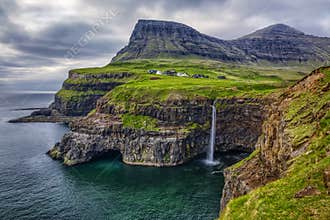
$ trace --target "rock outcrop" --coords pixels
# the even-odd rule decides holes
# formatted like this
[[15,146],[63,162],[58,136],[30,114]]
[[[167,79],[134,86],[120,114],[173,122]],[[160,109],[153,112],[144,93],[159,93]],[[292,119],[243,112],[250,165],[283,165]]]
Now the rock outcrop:
[[[257,143],[257,150],[249,157],[243,161],[232,167],[227,168],[224,173],[225,179],[225,185],[223,190],[221,203],[222,217],[225,219],[233,219],[236,212],[240,214],[241,210],[233,210],[231,206],[226,208],[226,206],[231,199],[239,197],[253,191],[250,198],[243,200],[247,202],[241,205],[242,210],[246,203],[247,209],[255,210],[253,216],[261,215],[267,214],[264,212],[259,212],[250,204],[257,204],[258,196],[267,199],[267,194],[261,194],[264,192],[253,190],[259,187],[266,186],[272,181],[286,178],[287,182],[277,189],[279,194],[285,192],[280,187],[286,187],[290,181],[294,185],[289,189],[293,191],[296,186],[299,189],[290,197],[282,199],[288,204],[298,204],[293,198],[302,198],[304,195],[309,196],[319,196],[323,190],[325,194],[327,190],[319,187],[323,185],[327,186],[328,182],[327,173],[330,165],[325,162],[330,155],[329,142],[328,138],[330,133],[328,121],[330,112],[329,85],[330,68],[319,68],[277,97],[276,101],[267,106],[266,120],[262,128],[262,132]],[[297,177],[295,172],[301,172],[300,163],[305,168],[311,165],[311,169],[302,171],[304,175]],[[280,207],[275,207],[282,201],[273,201],[272,207],[279,213],[282,211]],[[307,184],[304,189],[299,187],[301,183]],[[244,215],[248,216],[250,211],[246,211]],[[298,217],[305,213],[296,213]],[[316,177],[318,172],[320,172],[320,177]]]
[[227,62],[242,62],[246,63],[253,62],[262,62],[281,63],[294,62],[298,63],[315,62],[321,63],[330,59],[330,38],[307,35],[302,32],[283,24],[278,24],[270,26],[235,40],[226,41],[203,34],[192,28],[186,25],[175,22],[151,20],[139,20],[134,29],[127,46],[120,50],[112,60],[112,62],[134,59],[159,58],[197,57],[224,61]]
[[[139,128],[128,127],[123,123],[122,115],[129,113],[119,108],[108,103],[104,97],[98,101],[96,113],[90,115],[83,119],[75,121],[71,125],[71,132],[65,135],[60,143],[56,144],[49,152],[49,155],[56,159],[62,159],[66,165],[73,165],[89,161],[103,154],[113,150],[119,151],[122,155],[124,162],[130,164],[153,166],[173,166],[181,164],[205,152],[209,142],[211,114],[211,106],[212,100],[205,99],[195,100],[181,100],[171,101],[157,105],[136,105],[130,114],[145,116],[157,120],[157,128],[154,130],[147,130]],[[254,148],[257,138],[261,131],[261,126],[263,118],[263,100],[255,99],[233,99],[224,100],[218,100],[217,108],[219,112],[217,121],[221,123],[218,127],[216,151],[223,151],[237,150],[251,152]]]
[[238,98],[234,98],[232,99],[225,99],[217,100],[217,118],[216,123],[216,141],[215,141],[217,148],[221,151],[226,151],[235,150],[242,151],[251,152],[255,149],[255,145],[261,133],[261,125],[264,120],[265,104],[272,100],[264,99],[246,98],[242,99]]
[[96,107],[97,100],[116,87],[124,84],[126,80],[133,76],[133,74],[128,72],[105,73],[80,73],[73,70],[69,71],[68,78],[64,82],[61,89],[55,94],[54,101],[48,108],[44,108],[33,112],[31,115],[8,121],[14,123],[37,122],[63,122],[68,123],[81,117],[85,116]]
[[133,74],[127,72],[109,73],[99,73],[95,74],[91,73],[78,73],[73,70],[70,70],[68,79],[63,83],[62,89],[55,95],[55,99],[54,103],[49,107],[56,110],[60,113],[67,116],[83,116],[88,114],[92,110],[96,107],[96,101],[100,98],[105,94],[113,89],[118,86],[124,83],[123,79],[131,77]]
[[56,144],[54,148],[50,150],[49,154],[53,157],[59,159],[63,159],[66,165],[72,165],[89,161],[111,150],[116,150],[121,152],[124,162],[129,164],[153,166],[172,166],[181,164],[204,151],[207,143],[207,131],[202,129],[194,130],[190,132],[183,131],[181,127],[162,127],[162,131],[148,131],[129,128],[124,128],[120,119],[107,115],[97,113],[91,117],[75,122],[71,125],[71,132],[65,135],[60,143]]

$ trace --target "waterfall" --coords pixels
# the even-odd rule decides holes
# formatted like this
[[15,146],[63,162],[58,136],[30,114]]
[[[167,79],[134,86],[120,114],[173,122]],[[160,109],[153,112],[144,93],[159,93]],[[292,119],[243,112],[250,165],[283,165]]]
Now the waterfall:
[[207,161],[211,163],[215,162],[214,161],[214,147],[216,132],[216,112],[215,101],[212,106],[212,121],[210,133],[210,137],[209,144],[207,152]]

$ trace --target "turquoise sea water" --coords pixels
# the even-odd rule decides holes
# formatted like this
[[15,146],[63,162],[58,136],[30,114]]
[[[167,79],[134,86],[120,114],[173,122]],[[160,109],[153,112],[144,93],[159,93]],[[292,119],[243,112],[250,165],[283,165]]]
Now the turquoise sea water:
[[213,167],[206,166],[201,160],[197,159],[185,165],[171,168],[159,168],[135,166],[130,166],[122,163],[119,155],[110,155],[93,162],[73,167],[63,166],[60,162],[50,159],[45,153],[50,147],[60,140],[63,134],[69,130],[62,124],[41,123],[13,124],[6,123],[10,119],[28,114],[30,111],[14,111],[12,109],[30,107],[46,107],[53,98],[53,94],[40,94],[36,93],[24,94],[0,94],[0,219],[139,219],[213,219],[218,216],[221,193],[224,181],[221,173],[222,167],[232,163],[244,155],[223,155],[217,158],[221,162],[219,166]]

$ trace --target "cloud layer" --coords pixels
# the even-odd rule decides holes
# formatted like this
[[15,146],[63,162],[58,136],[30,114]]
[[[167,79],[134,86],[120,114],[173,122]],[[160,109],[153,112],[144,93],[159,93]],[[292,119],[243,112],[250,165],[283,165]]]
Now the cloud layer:
[[137,20],[141,18],[148,19],[154,19],[171,20],[184,23],[193,27],[201,32],[224,39],[232,39],[249,33],[257,29],[276,23],[284,23],[292,26],[306,33],[321,36],[330,36],[330,7],[329,0],[316,0],[312,1],[298,0],[270,0],[266,1],[258,0],[220,0],[216,1],[210,0],[157,0],[153,1],[143,0],[138,1],[128,0],[96,0],[92,1],[82,0],[72,0],[49,2],[34,0],[1,0],[0,5],[0,48],[2,52],[0,56],[0,85],[17,81],[56,82],[52,88],[58,87],[60,81],[65,78],[69,69],[73,68],[91,66],[99,66],[107,64],[115,53],[127,43],[131,32]]

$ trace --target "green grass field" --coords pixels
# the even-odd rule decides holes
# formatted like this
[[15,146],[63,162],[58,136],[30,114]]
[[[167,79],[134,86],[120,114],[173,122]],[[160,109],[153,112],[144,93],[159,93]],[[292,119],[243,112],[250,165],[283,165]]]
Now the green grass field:
[[[119,80],[123,82],[127,83],[117,87],[106,95],[111,103],[116,103],[131,102],[140,103],[161,102],[174,97],[184,99],[193,99],[200,96],[214,99],[237,96],[240,97],[251,97],[262,96],[276,90],[287,86],[301,78],[310,71],[310,68],[302,67],[293,67],[287,68],[263,66],[252,66],[228,64],[216,61],[191,59],[181,60],[166,59],[162,60],[138,60],[112,63],[103,67],[75,69],[71,71],[80,74],[97,74],[108,73],[129,72],[134,73],[132,77]],[[169,70],[174,70],[178,72],[185,72],[191,75],[199,73],[207,76],[210,78],[197,79],[190,77],[182,77],[147,74],[148,69],[154,69],[162,71]],[[68,82],[72,83],[88,83],[88,80],[74,79],[69,79]],[[227,79],[218,79],[217,76],[225,76]],[[108,81],[112,79],[97,79],[100,81]],[[66,93],[66,99],[69,93]]]

